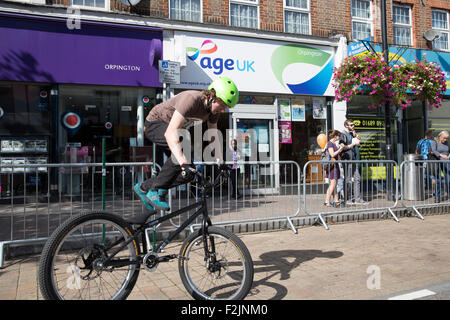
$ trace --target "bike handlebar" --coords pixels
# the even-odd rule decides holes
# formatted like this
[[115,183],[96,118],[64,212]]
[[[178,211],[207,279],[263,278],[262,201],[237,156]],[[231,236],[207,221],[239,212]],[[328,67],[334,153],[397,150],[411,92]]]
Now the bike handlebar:
[[216,178],[215,178],[213,183],[209,182],[198,169],[195,173],[196,179],[197,177],[197,182],[199,182],[203,189],[208,189],[217,186],[219,182],[221,177],[223,177],[228,178],[230,169],[229,167],[225,165],[221,165],[218,169],[220,171]]

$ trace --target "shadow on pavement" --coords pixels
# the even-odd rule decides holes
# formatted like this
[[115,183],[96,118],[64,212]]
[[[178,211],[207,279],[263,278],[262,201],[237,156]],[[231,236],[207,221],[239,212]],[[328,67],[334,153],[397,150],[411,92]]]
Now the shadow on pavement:
[[[274,289],[269,292],[276,292],[272,296],[266,297],[258,297],[258,299],[271,300],[278,300],[282,299],[287,295],[288,291],[285,287],[278,283],[278,280],[286,280],[290,278],[290,272],[294,269],[298,267],[303,263],[318,258],[336,259],[344,255],[341,251],[332,251],[310,250],[283,250],[264,253],[260,255],[260,261],[254,261],[255,273],[255,278],[260,274],[268,273],[268,275],[261,279],[254,281],[253,286],[248,296],[257,295],[266,291],[263,287],[266,286]],[[270,280],[279,274],[280,275],[276,282],[271,282]]]

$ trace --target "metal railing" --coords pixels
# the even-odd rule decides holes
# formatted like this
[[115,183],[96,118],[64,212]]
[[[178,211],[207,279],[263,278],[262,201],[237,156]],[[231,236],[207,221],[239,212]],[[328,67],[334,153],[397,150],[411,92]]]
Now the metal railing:
[[[445,204],[449,204],[450,181],[447,177],[450,161],[403,161],[399,167],[395,161],[331,161],[347,179],[337,181],[337,188],[341,193],[340,201],[345,200],[345,206],[324,206],[325,198],[329,185],[324,167],[325,161],[308,161],[302,169],[295,161],[239,162],[239,171],[233,171],[234,176],[223,181],[208,197],[207,204],[210,216],[214,224],[242,224],[253,222],[275,220],[286,220],[291,229],[296,232],[292,219],[301,216],[313,216],[328,229],[324,216],[344,213],[348,214],[372,211],[383,211],[390,214],[396,222],[400,221],[392,210],[399,207],[410,208],[423,220],[418,208]],[[70,216],[86,210],[99,210],[120,215],[125,218],[145,212],[145,208],[133,191],[133,186],[139,181],[152,175],[152,162],[107,163],[102,171],[102,164],[37,164],[0,166],[2,190],[0,200],[0,267],[3,267],[4,245],[9,244],[19,245],[32,242],[44,242],[59,225]],[[200,191],[191,183],[174,188],[169,191],[169,202],[172,212],[198,200]],[[185,214],[159,226],[154,232],[169,231],[180,225],[187,218]],[[194,163],[207,177],[215,177],[218,168],[212,163]],[[433,191],[436,195],[437,185],[441,193],[440,203],[434,203]],[[354,203],[354,196],[360,192],[363,203]],[[202,221],[194,221],[190,230],[200,225]],[[408,192],[421,195],[410,200]],[[233,188],[233,181],[237,181],[238,188]],[[102,177],[106,183],[102,185]]]
[[[135,184],[152,175],[152,162],[145,163],[106,163],[104,170],[101,163],[93,164],[38,164],[0,166],[4,186],[0,200],[0,268],[3,264],[4,245],[44,242],[60,224],[73,215],[82,211],[103,210],[107,213],[117,214],[125,218],[142,213],[146,210],[132,189]],[[242,197],[236,198],[232,191],[231,178],[224,182],[210,194],[207,203],[212,221],[216,224],[229,224],[239,222],[260,221],[286,219],[291,227],[296,232],[290,219],[300,213],[300,168],[296,162],[255,162],[239,163],[244,172],[238,176],[237,171],[233,171]],[[192,183],[169,190],[169,202],[172,212],[198,200],[198,191]],[[172,230],[187,218],[184,214],[159,226],[156,232]],[[205,175],[214,177],[217,172],[216,166],[210,163],[195,163],[199,167],[203,167]],[[202,222],[196,220],[191,229]]]
[[[101,163],[63,164],[36,164],[0,166],[2,190],[0,200],[0,267],[2,267],[5,244],[21,244],[45,241],[60,224],[73,215],[83,211],[102,210],[120,215],[125,218],[140,213],[146,210],[133,191],[133,187],[136,182],[151,176],[153,163],[107,163],[104,171]],[[104,190],[102,186],[102,177],[106,181]],[[157,171],[159,166],[155,164]]]
[[[263,162],[249,161],[247,162],[238,162],[238,170],[233,170],[230,174],[231,176],[218,187],[214,189],[208,199],[208,208],[210,217],[214,224],[228,224],[252,222],[285,219],[293,231],[297,232],[291,219],[299,215],[301,210],[301,171],[299,165],[293,161],[269,161]],[[192,203],[199,195],[195,187],[190,184],[186,187],[191,190],[183,202],[179,189],[186,189],[182,186],[175,191],[171,207],[172,211]],[[214,177],[217,171],[216,166],[212,163],[198,163],[194,163],[199,168],[203,167],[203,172],[208,176]],[[196,221],[191,227],[201,226],[201,221]],[[232,180],[236,181],[237,189],[232,186]],[[233,165],[230,161],[229,166]]]
[[417,208],[439,206],[445,204],[450,204],[450,161],[446,160],[406,160],[401,163],[400,168],[402,184],[401,199],[402,206],[413,209],[417,216],[422,219],[424,218]]
[[[381,210],[389,212],[392,217],[398,222],[398,219],[392,210],[397,206],[398,200],[398,180],[397,165],[395,161],[341,161],[310,161],[306,163],[303,169],[304,181],[303,191],[304,205],[303,210],[308,215],[315,215],[327,230],[328,228],[324,218],[325,215],[345,213],[357,213],[365,211],[376,211]],[[337,196],[333,196],[327,201],[326,197],[330,184],[330,177],[334,182],[337,188],[333,188]],[[333,190],[330,189],[330,195]]]

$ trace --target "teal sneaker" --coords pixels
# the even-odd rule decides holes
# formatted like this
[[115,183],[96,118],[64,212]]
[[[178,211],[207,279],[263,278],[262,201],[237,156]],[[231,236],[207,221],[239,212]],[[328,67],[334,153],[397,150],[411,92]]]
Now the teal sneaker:
[[156,208],[160,210],[162,210],[169,211],[170,209],[169,205],[166,199],[167,193],[168,193],[166,189],[159,189],[158,191],[154,191],[150,190],[146,195],[147,200]]
[[152,210],[154,210],[153,206],[150,204],[146,197],[146,193],[140,189],[142,183],[140,182],[133,187],[134,192],[139,196],[139,197],[147,209]]

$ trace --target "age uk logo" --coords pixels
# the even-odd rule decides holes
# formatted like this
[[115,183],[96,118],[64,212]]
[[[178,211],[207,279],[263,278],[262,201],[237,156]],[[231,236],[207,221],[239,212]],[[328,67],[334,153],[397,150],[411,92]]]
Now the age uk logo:
[[255,72],[254,65],[255,62],[250,60],[219,57],[216,57],[216,55],[211,55],[218,51],[218,46],[211,40],[208,39],[203,41],[200,48],[190,47],[186,47],[186,53],[189,59],[196,62],[201,68],[206,69],[212,69],[214,74],[219,75],[223,73],[224,69],[232,71],[233,70],[243,72]]
[[186,49],[186,53],[191,60],[194,61],[198,58],[199,54],[209,54],[213,53],[217,51],[217,46],[213,41],[209,40],[205,40],[202,44],[200,49],[191,47],[187,47]]

